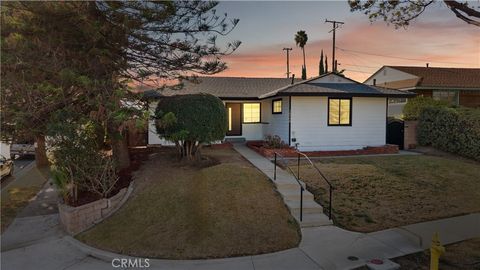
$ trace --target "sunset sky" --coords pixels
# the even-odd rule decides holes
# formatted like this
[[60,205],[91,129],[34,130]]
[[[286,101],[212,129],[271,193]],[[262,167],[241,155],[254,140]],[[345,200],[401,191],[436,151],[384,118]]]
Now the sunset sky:
[[[308,41],[306,47],[308,77],[318,76],[318,65],[321,48],[331,61],[332,43],[331,24],[323,23],[326,19],[346,22],[337,32],[337,48],[336,57],[339,63],[339,70],[344,69],[347,76],[356,80],[362,81],[383,65],[405,65],[424,66],[427,62],[434,67],[480,67],[480,28],[468,24],[456,18],[441,1],[432,6],[407,29],[398,29],[381,21],[370,23],[366,15],[358,12],[352,13],[346,1],[305,2],[287,2],[277,1],[259,2],[247,1],[221,2],[217,8],[219,14],[226,12],[230,18],[240,18],[239,24],[223,41],[239,40],[243,43],[236,52],[224,59],[230,68],[216,76],[270,77],[284,77],[286,70],[286,56],[282,48],[293,47],[290,57],[290,69],[297,77],[301,76],[302,55],[301,49],[295,46],[294,35],[298,30],[305,30],[308,35]],[[471,2],[480,7],[480,1]]]

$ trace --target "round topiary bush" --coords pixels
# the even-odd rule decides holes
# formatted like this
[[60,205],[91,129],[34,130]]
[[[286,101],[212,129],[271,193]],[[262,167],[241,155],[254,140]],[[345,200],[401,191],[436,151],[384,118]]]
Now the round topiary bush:
[[155,111],[156,127],[159,136],[175,143],[180,156],[190,159],[198,158],[202,145],[223,139],[227,129],[226,109],[222,101],[218,98],[212,95],[206,94],[195,94],[193,95],[182,95],[164,98],[159,101]]

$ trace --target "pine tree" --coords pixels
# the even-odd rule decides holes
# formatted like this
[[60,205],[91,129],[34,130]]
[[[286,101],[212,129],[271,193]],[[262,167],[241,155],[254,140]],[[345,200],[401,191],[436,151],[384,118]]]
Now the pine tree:
[[321,55],[319,65],[319,74],[320,76],[324,74],[325,74],[325,70],[323,60],[323,48],[321,51]]
[[325,73],[328,73],[328,62],[327,55],[325,55]]

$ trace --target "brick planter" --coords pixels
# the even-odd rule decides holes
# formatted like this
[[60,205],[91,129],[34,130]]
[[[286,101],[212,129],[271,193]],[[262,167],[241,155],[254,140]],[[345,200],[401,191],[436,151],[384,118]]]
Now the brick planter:
[[[307,156],[312,157],[335,156],[361,155],[384,154],[396,154],[399,150],[397,145],[393,145],[387,144],[387,145],[371,147],[365,147],[361,149],[351,150],[322,151],[316,151],[304,152]],[[263,141],[247,141],[247,146],[258,153],[268,158],[273,158],[275,152],[276,152],[285,157],[297,157],[297,151],[293,148],[284,148],[272,149],[263,147]]]
[[133,189],[133,180],[128,187],[122,189],[115,195],[107,199],[102,199],[83,205],[76,207],[69,206],[63,203],[59,203],[58,208],[59,209],[60,223],[64,230],[71,235],[75,235],[84,231],[92,227],[111,215],[123,205],[130,195]]

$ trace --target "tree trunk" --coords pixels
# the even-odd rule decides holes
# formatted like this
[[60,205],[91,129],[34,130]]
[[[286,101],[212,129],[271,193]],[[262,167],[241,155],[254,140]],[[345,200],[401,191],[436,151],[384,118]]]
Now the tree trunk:
[[126,168],[130,166],[130,158],[129,154],[128,145],[125,136],[120,132],[120,128],[118,126],[108,122],[108,134],[110,139],[110,143],[112,148],[113,156],[115,160],[118,169],[122,169]]
[[302,48],[303,53],[303,57],[304,67],[306,71],[306,63],[305,54],[305,50],[303,46]]
[[35,152],[35,159],[37,167],[45,167],[49,166],[49,163],[48,158],[46,152],[45,136],[43,135],[37,135],[35,139],[36,143]]

